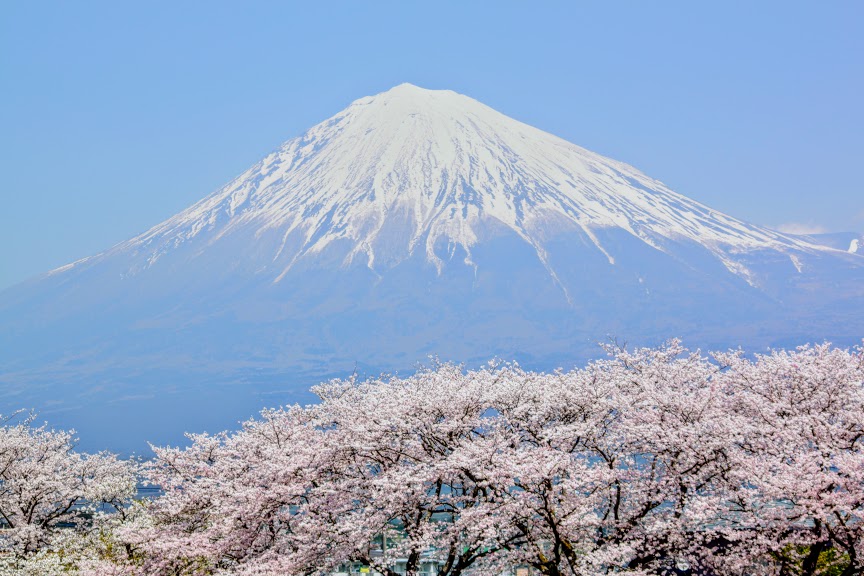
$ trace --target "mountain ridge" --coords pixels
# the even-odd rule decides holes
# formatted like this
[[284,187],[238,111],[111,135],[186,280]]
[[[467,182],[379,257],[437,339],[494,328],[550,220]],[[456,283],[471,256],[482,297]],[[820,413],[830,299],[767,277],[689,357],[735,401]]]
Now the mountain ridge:
[[[104,251],[0,292],[0,395],[7,404],[39,409],[56,423],[100,440],[93,447],[125,450],[137,441],[176,442],[185,430],[226,429],[263,406],[308,399],[304,390],[321,379],[360,369],[369,373],[410,370],[430,355],[474,365],[499,357],[539,369],[571,366],[602,353],[596,343],[616,336],[637,345],[652,345],[674,336],[701,348],[789,346],[826,338],[840,345],[856,343],[864,333],[864,255],[830,240],[784,234],[736,219],[683,196],[627,164],[607,158],[505,116],[466,96],[405,85],[360,100],[280,147],[214,193],[145,232]],[[177,416],[154,433],[150,423],[161,412]]]
[[[405,83],[383,93],[353,101],[346,109],[286,143],[224,187],[184,211],[113,249],[149,251],[147,266],[154,264],[161,254],[210,230],[226,233],[241,225],[257,226],[259,234],[275,227],[284,233],[272,260],[280,257],[292,232],[303,231],[297,257],[343,237],[355,243],[349,258],[366,257],[370,268],[375,270],[375,237],[385,227],[389,213],[403,211],[410,229],[407,256],[426,238],[422,248],[441,273],[442,260],[435,254],[434,243],[443,237],[469,252],[477,237],[470,223],[481,217],[491,217],[515,230],[545,260],[537,229],[552,222],[567,221],[581,230],[614,266],[614,259],[595,238],[593,228],[619,227],[661,251],[663,241],[681,237],[699,242],[711,249],[730,271],[751,281],[748,270],[729,252],[764,247],[794,252],[824,250],[825,246],[741,221],[676,193],[627,164],[606,158],[505,116],[472,99],[450,91],[431,91]],[[790,254],[791,265],[800,266],[795,254]],[[496,166],[500,172],[492,174],[487,167]],[[290,264],[275,277],[282,279]]]

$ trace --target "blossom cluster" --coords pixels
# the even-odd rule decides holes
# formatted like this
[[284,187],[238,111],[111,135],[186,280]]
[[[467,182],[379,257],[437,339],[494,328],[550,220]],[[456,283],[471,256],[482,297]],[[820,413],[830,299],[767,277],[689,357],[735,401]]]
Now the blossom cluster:
[[[315,387],[318,404],[266,410],[235,432],[191,435],[187,448],[154,447],[155,457],[136,472],[162,490],[159,498],[129,505],[132,464],[106,455],[80,456],[69,449],[69,436],[24,424],[4,427],[0,441],[0,512],[7,525],[0,533],[0,548],[23,574],[28,565],[82,574],[180,576],[244,576],[329,574],[346,565],[359,564],[385,576],[420,574],[421,565],[433,558],[441,575],[500,574],[520,565],[543,575],[644,574],[792,575],[862,574],[864,559],[864,350],[818,345],[748,357],[739,351],[701,355],[672,341],[661,347],[635,350],[608,348],[608,357],[578,369],[546,373],[527,371],[515,364],[493,363],[476,371],[441,362],[409,376],[334,380]],[[114,504],[115,514],[84,513],[78,502]]]

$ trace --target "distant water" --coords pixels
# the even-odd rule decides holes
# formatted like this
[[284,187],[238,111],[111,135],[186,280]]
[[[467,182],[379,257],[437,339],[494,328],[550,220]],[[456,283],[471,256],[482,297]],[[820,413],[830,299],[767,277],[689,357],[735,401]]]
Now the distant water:
[[135,498],[137,500],[151,500],[160,496],[164,493],[161,488],[157,486],[140,484],[137,486]]

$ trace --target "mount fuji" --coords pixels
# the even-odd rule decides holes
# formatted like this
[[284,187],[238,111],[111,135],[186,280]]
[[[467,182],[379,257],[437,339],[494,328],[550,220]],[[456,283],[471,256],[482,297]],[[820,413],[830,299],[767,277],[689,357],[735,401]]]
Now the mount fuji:
[[183,430],[226,429],[263,406],[306,401],[305,388],[323,378],[357,371],[410,370],[430,355],[474,364],[499,356],[537,369],[569,366],[598,355],[597,343],[614,336],[640,346],[679,336],[689,345],[713,348],[787,346],[825,339],[848,345],[864,337],[864,250],[858,250],[858,237],[835,241],[785,234],[738,220],[683,196],[628,165],[604,157],[505,116],[468,97],[449,91],[427,90],[406,84],[360,100],[285,144],[216,192],[148,231],[106,251],[52,271],[0,293],[0,392],[5,407],[34,407],[53,424],[77,427],[85,445],[141,451],[144,441],[175,442]]

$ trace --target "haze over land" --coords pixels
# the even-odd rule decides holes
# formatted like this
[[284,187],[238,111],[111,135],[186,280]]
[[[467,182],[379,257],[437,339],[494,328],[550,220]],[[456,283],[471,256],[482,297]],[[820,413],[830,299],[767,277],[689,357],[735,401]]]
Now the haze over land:
[[679,335],[689,345],[709,348],[787,346],[825,338],[843,346],[860,341],[864,317],[864,260],[857,235],[795,236],[747,223],[682,196],[638,170],[511,119],[466,96],[403,84],[383,93],[364,98],[285,144],[209,197],[133,239],[0,293],[0,378],[7,403],[35,407],[54,424],[78,428],[86,445],[143,451],[144,441],[175,442],[185,430],[224,429],[262,407],[308,399],[307,386],[331,375],[386,370],[408,371],[429,355],[476,365],[497,356],[542,369],[574,365],[601,352],[596,343],[613,336],[645,346]]

